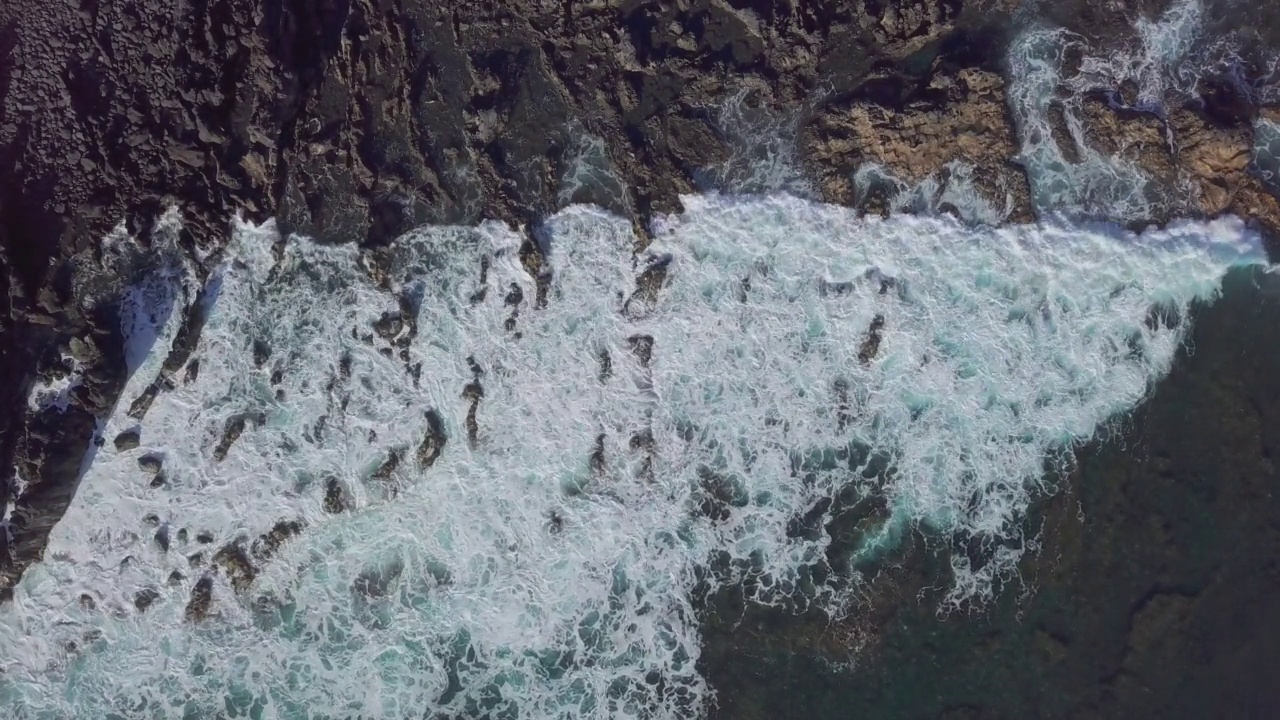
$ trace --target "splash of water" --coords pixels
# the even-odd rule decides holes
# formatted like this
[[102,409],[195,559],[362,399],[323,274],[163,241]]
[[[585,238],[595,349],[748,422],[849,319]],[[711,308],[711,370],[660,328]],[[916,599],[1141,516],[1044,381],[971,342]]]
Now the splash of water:
[[1254,136],[1252,166],[1253,171],[1275,192],[1280,192],[1280,123],[1263,118],[1258,118],[1253,125]]
[[[544,234],[548,263],[533,277],[520,259],[521,235],[499,225],[425,228],[402,237],[384,257],[292,238],[277,261],[273,226],[237,225],[227,260],[205,291],[207,320],[199,347],[140,418],[127,412],[161,369],[153,360],[172,339],[178,312],[154,331],[156,349],[139,366],[105,432],[140,431],[140,447],[104,445],[50,542],[45,562],[29,569],[0,618],[0,702],[19,718],[126,717],[396,718],[427,712],[498,717],[667,717],[699,714],[710,694],[698,671],[697,594],[750,577],[758,603],[805,603],[839,616],[860,585],[846,558],[828,557],[830,502],[839,493],[881,498],[889,509],[858,552],[869,553],[911,524],[985,548],[955,561],[952,601],[980,598],[1014,569],[1022,548],[1020,517],[1045,484],[1043,465],[1140,401],[1171,364],[1193,302],[1213,299],[1228,268],[1266,262],[1257,240],[1236,220],[1181,224],[1135,236],[1104,226],[969,227],[947,218],[860,218],[852,211],[788,197],[684,197],[686,213],[659,219],[648,254],[634,259],[630,223],[591,208],[574,206],[549,219]],[[188,600],[200,586],[209,594],[208,618],[190,620]],[[797,517],[820,516],[812,532],[794,532]]]
[[1007,220],[1012,210],[1012,196],[1006,193],[1003,206],[999,208],[979,190],[973,180],[973,167],[962,161],[953,161],[945,164],[941,179],[932,175],[912,184],[896,176],[879,164],[869,163],[860,166],[853,176],[856,206],[861,206],[872,192],[885,192],[888,196],[888,209],[890,213],[908,213],[920,215],[933,215],[950,211],[965,223],[998,226]]
[[[1208,77],[1230,84],[1238,95],[1254,102],[1273,101],[1280,84],[1275,82],[1280,60],[1273,54],[1260,61],[1241,56],[1246,43],[1237,33],[1214,34],[1207,31],[1210,19],[1202,0],[1174,0],[1158,18],[1137,18],[1131,42],[1096,48],[1085,38],[1058,27],[1031,26],[1014,39],[1008,51],[1008,100],[1021,143],[1018,159],[1026,169],[1035,208],[1042,214],[1064,213],[1076,217],[1106,218],[1121,221],[1149,220],[1179,209],[1179,201],[1190,193],[1190,183],[1184,178],[1176,188],[1158,188],[1137,163],[1097,151],[1082,120],[1082,106],[1089,94],[1104,94],[1112,108],[1143,112],[1165,122],[1170,105],[1200,102],[1200,85]],[[1166,125],[1166,142],[1171,150],[1176,147],[1171,128]]]
[[[1156,212],[1156,200],[1148,178],[1137,165],[1125,159],[1100,153],[1089,142],[1079,117],[1080,93],[1062,76],[1068,54],[1080,47],[1081,41],[1062,28],[1036,28],[1024,32],[1011,43],[1008,58],[1011,79],[1008,85],[1008,100],[1021,143],[1018,160],[1026,170],[1033,204],[1040,213],[1065,212],[1080,217],[1106,217],[1121,221],[1151,218]],[[1066,136],[1055,133],[1057,117]]]

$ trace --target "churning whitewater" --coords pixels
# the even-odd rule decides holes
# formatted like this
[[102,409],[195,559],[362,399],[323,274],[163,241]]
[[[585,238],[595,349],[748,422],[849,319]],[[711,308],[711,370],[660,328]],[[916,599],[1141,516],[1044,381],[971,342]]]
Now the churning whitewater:
[[[794,532],[795,521],[839,495],[884,498],[887,508],[866,531],[859,553],[876,553],[913,525],[975,546],[955,555],[952,602],[980,599],[1012,572],[1027,543],[1020,520],[1033,496],[1048,489],[1045,468],[1138,403],[1170,368],[1196,302],[1213,300],[1228,269],[1266,263],[1259,240],[1236,219],[1180,223],[1139,235],[1100,225],[969,226],[947,217],[859,217],[853,210],[777,196],[685,196],[685,213],[656,220],[653,243],[637,257],[630,222],[583,205],[564,209],[538,230],[543,266],[521,261],[522,235],[502,225],[421,228],[380,254],[278,236],[272,225],[236,224],[226,259],[199,294],[182,265],[161,263],[132,292],[125,319],[134,374],[42,563],[28,570],[0,621],[0,702],[19,718],[154,718],[665,717],[697,715],[711,698],[697,670],[699,594],[748,577],[758,602],[812,603],[836,617],[852,611],[862,582],[845,558],[829,558],[825,518],[810,532]],[[207,318],[197,349],[147,403],[182,318],[199,301]],[[138,443],[112,441],[133,430]]]

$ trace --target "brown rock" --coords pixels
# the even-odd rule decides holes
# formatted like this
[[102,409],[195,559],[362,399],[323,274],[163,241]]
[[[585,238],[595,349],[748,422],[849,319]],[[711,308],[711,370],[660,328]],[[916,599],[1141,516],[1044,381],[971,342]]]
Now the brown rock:
[[115,446],[118,451],[127,451],[138,447],[140,443],[140,434],[138,430],[134,429],[130,429],[122,432],[117,435],[114,441]]
[[213,580],[211,576],[205,574],[196,584],[193,588],[184,614],[187,621],[192,622],[201,622],[207,617],[212,600]]

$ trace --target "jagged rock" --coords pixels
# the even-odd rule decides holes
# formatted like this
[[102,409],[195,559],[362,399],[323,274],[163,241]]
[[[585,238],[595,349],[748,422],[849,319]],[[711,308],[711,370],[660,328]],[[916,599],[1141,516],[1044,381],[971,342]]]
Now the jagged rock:
[[213,564],[225,572],[236,592],[242,592],[248,589],[257,576],[257,570],[242,543],[237,542],[223,546],[213,557]]
[[235,441],[241,436],[250,420],[259,426],[265,423],[265,419],[260,412],[253,414],[247,413],[238,413],[228,418],[224,426],[223,434],[213,453],[214,460],[220,462],[225,459]]
[[[573,3],[503,0],[492,3],[373,2],[255,4],[218,0],[190,7],[160,3],[59,3],[13,0],[0,6],[0,163],[15,171],[0,174],[0,386],[0,508],[13,501],[12,541],[0,545],[0,598],[42,554],[48,534],[72,500],[84,451],[94,439],[97,420],[114,407],[127,378],[116,300],[121,276],[76,270],[102,266],[101,238],[122,219],[143,238],[166,202],[178,201],[186,221],[180,244],[201,277],[217,264],[227,221],[235,211],[325,240],[382,247],[403,231],[426,222],[468,223],[489,217],[528,227],[567,200],[593,200],[631,219],[641,238],[652,214],[679,210],[678,197],[714,181],[732,192],[732,174],[707,173],[771,131],[727,128],[722,111],[746,87],[758,101],[753,113],[798,136],[794,162],[822,200],[854,203],[853,169],[873,161],[908,183],[944,174],[953,159],[971,163],[979,190],[1000,206],[1009,197],[1013,221],[1033,218],[1025,177],[1011,161],[1017,149],[999,69],[1007,18],[1019,0],[881,0],[858,3],[804,3],[731,0]],[[1154,178],[1191,181],[1197,213],[1240,212],[1273,232],[1280,227],[1280,206],[1247,170],[1248,121],[1258,109],[1211,78],[1202,88],[1203,109],[1169,108],[1168,125],[1176,147],[1162,151],[1161,127],[1091,105],[1084,120],[1091,139],[1131,150]],[[196,301],[159,376],[127,411],[140,420],[160,394],[198,377],[199,363],[190,357],[205,321]],[[1146,0],[1082,13],[1076,3],[1046,4],[1090,38],[1121,31],[1134,8],[1153,9]],[[34,378],[65,374],[64,351],[85,369],[66,410],[31,410],[27,402]],[[510,331],[518,337],[517,314],[546,307],[552,274],[532,237],[519,256],[536,285],[535,297],[513,299]],[[656,264],[643,271],[626,311],[636,317],[658,299],[665,268]],[[590,161],[611,176],[605,188],[574,189],[564,181],[587,161],[581,137],[600,140]],[[397,344],[412,336],[415,313],[403,309],[376,331]],[[219,553],[234,587],[253,581],[246,551]],[[212,454],[222,461],[254,417],[230,417]],[[418,449],[419,466],[430,466],[444,449],[443,435],[429,430]],[[469,442],[476,444],[482,387],[476,377],[465,422]],[[187,617],[205,617],[213,581],[205,577],[193,592]],[[394,450],[374,477],[390,478],[408,448]],[[873,326],[859,355],[874,358],[880,335]],[[11,467],[31,482],[23,498],[15,498]],[[253,360],[266,369],[272,349],[255,342]],[[168,482],[163,469],[143,467],[156,489]],[[350,506],[326,485],[325,509]],[[653,452],[643,433],[632,439],[632,452]],[[352,375],[349,355],[339,368],[344,382]],[[281,384],[284,368],[272,367],[271,382]],[[423,370],[405,361],[415,381]]]
[[648,367],[651,361],[654,342],[654,338],[649,335],[634,335],[627,339],[630,350],[636,357],[639,361],[642,367]]
[[212,600],[213,580],[211,576],[205,575],[198,580],[192,591],[184,613],[186,620],[190,622],[201,622],[207,617]]
[[906,182],[915,183],[930,177],[941,179],[949,162],[962,161],[974,167],[979,191],[997,206],[1003,206],[1007,195],[1012,197],[1015,211],[1010,219],[1020,221],[1032,219],[1026,176],[1009,161],[1019,150],[1005,96],[1003,79],[995,73],[980,69],[962,68],[953,75],[936,75],[924,90],[935,97],[913,112],[903,113],[896,101],[856,94],[846,103],[818,116],[804,131],[804,142],[820,178],[822,197],[829,202],[852,205],[859,197],[852,177],[857,169],[867,163],[879,165]]
[[867,336],[864,340],[859,349],[858,358],[861,363],[866,364],[876,357],[882,340],[882,333],[885,322],[885,317],[877,312],[869,326]]
[[270,559],[284,542],[300,533],[304,527],[303,522],[296,520],[281,520],[275,524],[271,530],[254,541],[252,548],[253,557],[261,561]]
[[428,427],[426,432],[417,452],[418,465],[424,469],[431,467],[439,457],[443,451],[447,441],[447,437],[445,433],[443,420],[435,410],[428,410],[425,415]]
[[390,451],[387,457],[374,472],[371,477],[375,480],[383,482],[389,481],[403,459],[404,454],[404,450],[397,448]]
[[630,317],[638,318],[646,314],[657,300],[659,291],[665,282],[669,265],[671,260],[670,256],[662,256],[651,261],[637,278],[635,292],[627,299],[622,311]]

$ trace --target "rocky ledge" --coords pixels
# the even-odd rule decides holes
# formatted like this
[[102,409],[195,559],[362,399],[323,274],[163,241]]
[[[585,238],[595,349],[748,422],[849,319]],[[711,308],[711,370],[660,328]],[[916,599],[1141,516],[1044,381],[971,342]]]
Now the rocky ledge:
[[[11,0],[0,9],[0,386],[0,509],[9,505],[0,539],[0,593],[8,594],[26,566],[41,556],[48,533],[69,503],[98,419],[113,407],[126,379],[115,294],[126,277],[103,272],[105,235],[122,224],[144,248],[163,209],[176,205],[184,219],[179,244],[202,269],[215,261],[236,212],[328,241],[382,245],[414,225],[496,218],[527,227],[567,203],[592,202],[632,218],[641,236],[652,213],[678,210],[680,194],[702,189],[797,192],[838,204],[884,203],[855,180],[856,171],[875,163],[899,190],[929,178],[945,185],[963,175],[1015,221],[1036,217],[1005,77],[1011,30],[1030,22],[1020,0],[661,0],[497,0],[439,3],[416,0],[206,0],[182,4],[143,0]],[[1251,165],[1254,121],[1268,111],[1249,89],[1264,80],[1247,64],[1230,76],[1212,76],[1159,112],[1137,110],[1132,86],[1050,102],[1051,129],[1069,163],[1090,148],[1130,159],[1162,189],[1182,188],[1178,202],[1139,220],[1159,221],[1173,214],[1240,213],[1270,233],[1280,227],[1280,207]],[[1104,9],[1078,3],[1052,19],[1101,44],[1141,13],[1159,13],[1161,2],[1111,3]],[[55,381],[75,369],[79,379],[54,404],[28,402],[34,383]],[[193,316],[166,367],[177,369],[200,326]],[[1066,72],[1080,74],[1087,47],[1066,58]],[[757,171],[761,158],[773,158],[777,171],[763,178]]]

